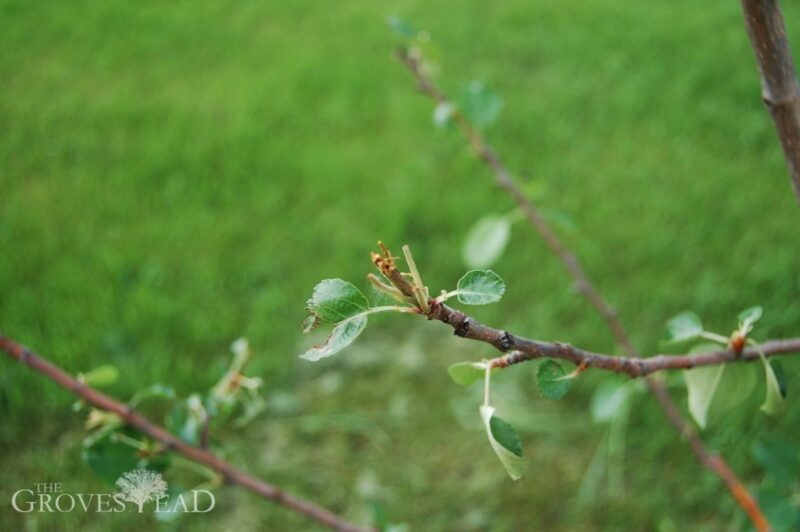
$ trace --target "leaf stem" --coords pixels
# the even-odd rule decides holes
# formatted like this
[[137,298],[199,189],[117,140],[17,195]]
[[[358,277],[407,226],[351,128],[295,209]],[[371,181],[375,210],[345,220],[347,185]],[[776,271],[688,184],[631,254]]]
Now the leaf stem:
[[724,345],[728,345],[729,341],[729,338],[712,332],[704,331],[701,333],[701,337],[707,339],[721,343]]
[[490,396],[490,391],[491,369],[491,364],[486,364],[485,372],[484,387],[484,401],[483,406],[490,406],[489,398]]

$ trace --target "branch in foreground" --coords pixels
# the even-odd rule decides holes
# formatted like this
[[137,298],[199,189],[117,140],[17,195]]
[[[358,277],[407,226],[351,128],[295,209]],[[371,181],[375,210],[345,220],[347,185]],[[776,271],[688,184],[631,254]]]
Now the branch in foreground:
[[729,350],[687,355],[658,355],[646,358],[636,357],[625,357],[596,353],[575,347],[567,343],[538,341],[515,335],[507,331],[496,329],[481,323],[462,312],[443,304],[430,313],[429,318],[438,320],[451,326],[457,336],[487,343],[508,354],[489,360],[490,367],[502,368],[528,361],[543,358],[551,358],[569,361],[580,367],[598,369],[625,374],[631,377],[643,377],[659,371],[672,370],[685,370],[697,367],[760,360],[759,350],[767,357],[783,355],[800,352],[800,338],[768,341],[757,346],[748,347],[739,353]]
[[[493,171],[497,184],[505,190],[522,210],[528,220],[555,256],[559,259],[575,281],[578,291],[594,307],[627,355],[631,357],[639,356],[615,310],[601,295],[590,280],[575,255],[561,242],[535,206],[515,183],[510,173],[494,151],[456,106],[451,105],[453,120],[474,151]],[[661,381],[646,377],[647,385],[674,428],[688,439],[691,447],[699,461],[724,481],[733,497],[747,514],[759,532],[769,530],[769,523],[755,500],[721,456],[710,453],[692,427],[683,417]],[[397,55],[417,80],[418,88],[439,104],[450,104],[447,97],[423,71],[419,56],[400,49]]]
[[777,0],[742,0],[742,8],[748,32],[758,65],[761,78],[763,100],[769,110],[779,137],[796,195],[800,198],[800,91],[782,14]]
[[98,391],[79,381],[57,366],[7,337],[0,335],[0,349],[16,360],[26,365],[34,371],[43,375],[95,407],[116,414],[129,425],[193,461],[208,467],[221,475],[228,483],[240,486],[260,496],[313,519],[335,530],[350,532],[363,532],[375,529],[360,527],[347,521],[326,509],[290,494],[278,487],[244,473],[210,452],[188,444],[162,427],[153,423],[128,406]]

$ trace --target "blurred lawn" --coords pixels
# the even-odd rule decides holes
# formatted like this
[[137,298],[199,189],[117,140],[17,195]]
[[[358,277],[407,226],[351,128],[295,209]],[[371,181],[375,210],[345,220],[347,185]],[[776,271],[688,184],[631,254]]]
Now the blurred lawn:
[[[171,383],[183,395],[213,385],[227,363],[229,342],[246,335],[259,355],[251,372],[264,378],[271,409],[246,432],[229,435],[231,460],[262,476],[366,523],[371,499],[381,500],[391,518],[424,530],[723,530],[743,521],[720,483],[700,468],[648,398],[631,415],[623,494],[576,503],[576,494],[604,430],[591,425],[587,403],[601,376],[588,374],[562,403],[538,398],[529,367],[498,377],[510,420],[521,428],[531,463],[525,480],[510,483],[479,432],[476,393],[452,386],[443,368],[453,361],[490,355],[486,348],[450,339],[447,328],[406,317],[378,318],[352,350],[314,366],[295,358],[310,342],[300,334],[304,303],[317,280],[335,276],[363,283],[375,241],[410,245],[431,288],[452,288],[464,268],[459,260],[462,237],[478,215],[513,208],[454,133],[432,128],[430,102],[414,93],[411,79],[391,55],[395,40],[384,21],[395,13],[430,31],[442,57],[441,84],[453,92],[472,79],[484,80],[505,98],[504,114],[487,136],[538,200],[572,219],[577,230],[564,233],[645,352],[655,351],[666,318],[692,308],[713,328],[727,334],[741,309],[759,303],[767,309],[756,337],[796,336],[800,327],[800,215],[769,118],[760,102],[757,72],[736,1],[642,1],[372,2],[27,2],[2,0],[0,7],[0,329],[74,372],[113,362],[125,376],[111,392],[122,399],[151,382]],[[0,364],[1,529],[138,529],[153,522],[138,516],[16,514],[6,504],[11,492],[41,481],[63,481],[75,492],[105,489],[80,461],[81,415],[69,413],[72,396],[5,358]],[[495,268],[510,286],[504,302],[474,314],[500,327],[598,350],[613,350],[611,338],[530,229],[516,225],[510,251]],[[764,433],[800,438],[800,409],[793,407],[779,420],[765,420],[754,403],[739,417],[721,421],[706,436],[753,485],[763,474],[750,457],[751,442]],[[184,527],[200,529],[313,529],[307,521],[234,489],[226,489],[214,513],[185,520]],[[795,49],[800,49],[800,5],[784,5]],[[790,388],[800,386],[797,363],[789,365]]]

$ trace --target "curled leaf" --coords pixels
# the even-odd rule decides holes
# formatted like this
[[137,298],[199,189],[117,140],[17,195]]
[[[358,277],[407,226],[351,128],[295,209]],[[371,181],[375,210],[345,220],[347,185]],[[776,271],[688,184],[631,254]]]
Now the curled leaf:
[[521,440],[515,429],[507,422],[501,418],[494,415],[495,409],[487,404],[480,407],[480,411],[491,447],[512,479],[517,481],[522,475],[523,469],[527,461],[523,457]]
[[766,375],[766,395],[764,403],[761,406],[761,410],[769,415],[777,415],[782,411],[785,401],[786,388],[782,365],[776,361],[768,362],[762,353],[761,356]]
[[324,344],[314,346],[299,357],[313,362],[334,355],[352,343],[361,333],[366,326],[367,320],[367,316],[357,316],[340,323],[336,326]]

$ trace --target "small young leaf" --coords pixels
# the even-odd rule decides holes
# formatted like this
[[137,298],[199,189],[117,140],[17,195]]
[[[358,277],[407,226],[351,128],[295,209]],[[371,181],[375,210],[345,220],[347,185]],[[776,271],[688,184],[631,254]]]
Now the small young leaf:
[[694,312],[685,312],[674,317],[667,322],[667,339],[666,344],[679,344],[692,342],[700,338],[703,332],[703,327],[700,319]]
[[458,300],[462,303],[472,305],[482,305],[496,302],[500,300],[505,291],[505,283],[499,275],[490,270],[471,270],[464,275],[458,282],[457,287]]
[[611,422],[616,416],[624,414],[628,407],[631,388],[624,383],[614,379],[609,379],[602,382],[597,388],[592,396],[591,405],[592,422],[600,424]]
[[690,413],[697,424],[703,429],[707,426],[707,414],[717,388],[725,370],[725,364],[717,366],[710,366],[700,367],[685,371],[684,375],[688,393],[688,404]]
[[309,311],[323,320],[333,323],[337,323],[369,309],[369,302],[360,290],[350,283],[339,279],[327,279],[317,284],[307,304]]
[[[770,363],[762,356],[762,361],[765,369],[766,377],[766,395],[765,400],[761,407],[762,411],[769,415],[777,415],[782,409],[784,405],[784,399],[786,391],[785,379],[782,367],[779,363],[774,365],[777,361]],[[780,374],[780,379],[778,376],[778,371]],[[783,386],[780,382],[783,381]]]
[[568,392],[570,385],[570,379],[565,379],[566,372],[558,362],[550,359],[545,359],[539,366],[537,370],[537,381],[540,393],[545,397],[552,400],[557,400],[562,398]]
[[495,409],[487,405],[480,406],[480,411],[491,447],[512,479],[517,481],[521,476],[526,461],[522,456],[522,446],[519,436],[510,424],[498,417],[494,416]]
[[324,344],[314,346],[304,353],[300,357],[313,362],[318,360],[335,354],[351,344],[363,330],[367,323],[367,316],[358,316],[342,322],[336,326]]
[[390,16],[387,20],[387,25],[399,36],[408,39],[412,39],[417,36],[418,32],[413,26],[406,21],[396,16]]
[[479,363],[464,362],[461,362],[450,365],[448,368],[448,372],[451,378],[455,383],[466,387],[479,380],[484,378],[485,374],[485,366]]
[[462,247],[462,258],[466,266],[470,268],[485,268],[494,264],[504,251],[510,237],[511,224],[507,216],[487,215],[478,220],[470,229]]
[[434,107],[433,118],[434,125],[439,128],[443,128],[447,126],[451,123],[455,108],[450,102],[441,102]]
[[119,371],[114,365],[106,364],[97,367],[83,375],[84,382],[91,386],[103,388],[112,385],[119,379]]
[[475,127],[482,129],[494,123],[498,118],[503,105],[502,99],[493,91],[484,84],[477,81],[472,81],[460,94],[458,99],[460,107]]
[[754,306],[743,311],[739,314],[738,318],[741,326],[749,331],[754,323],[755,323],[761,318],[763,314],[763,310],[761,306]]

